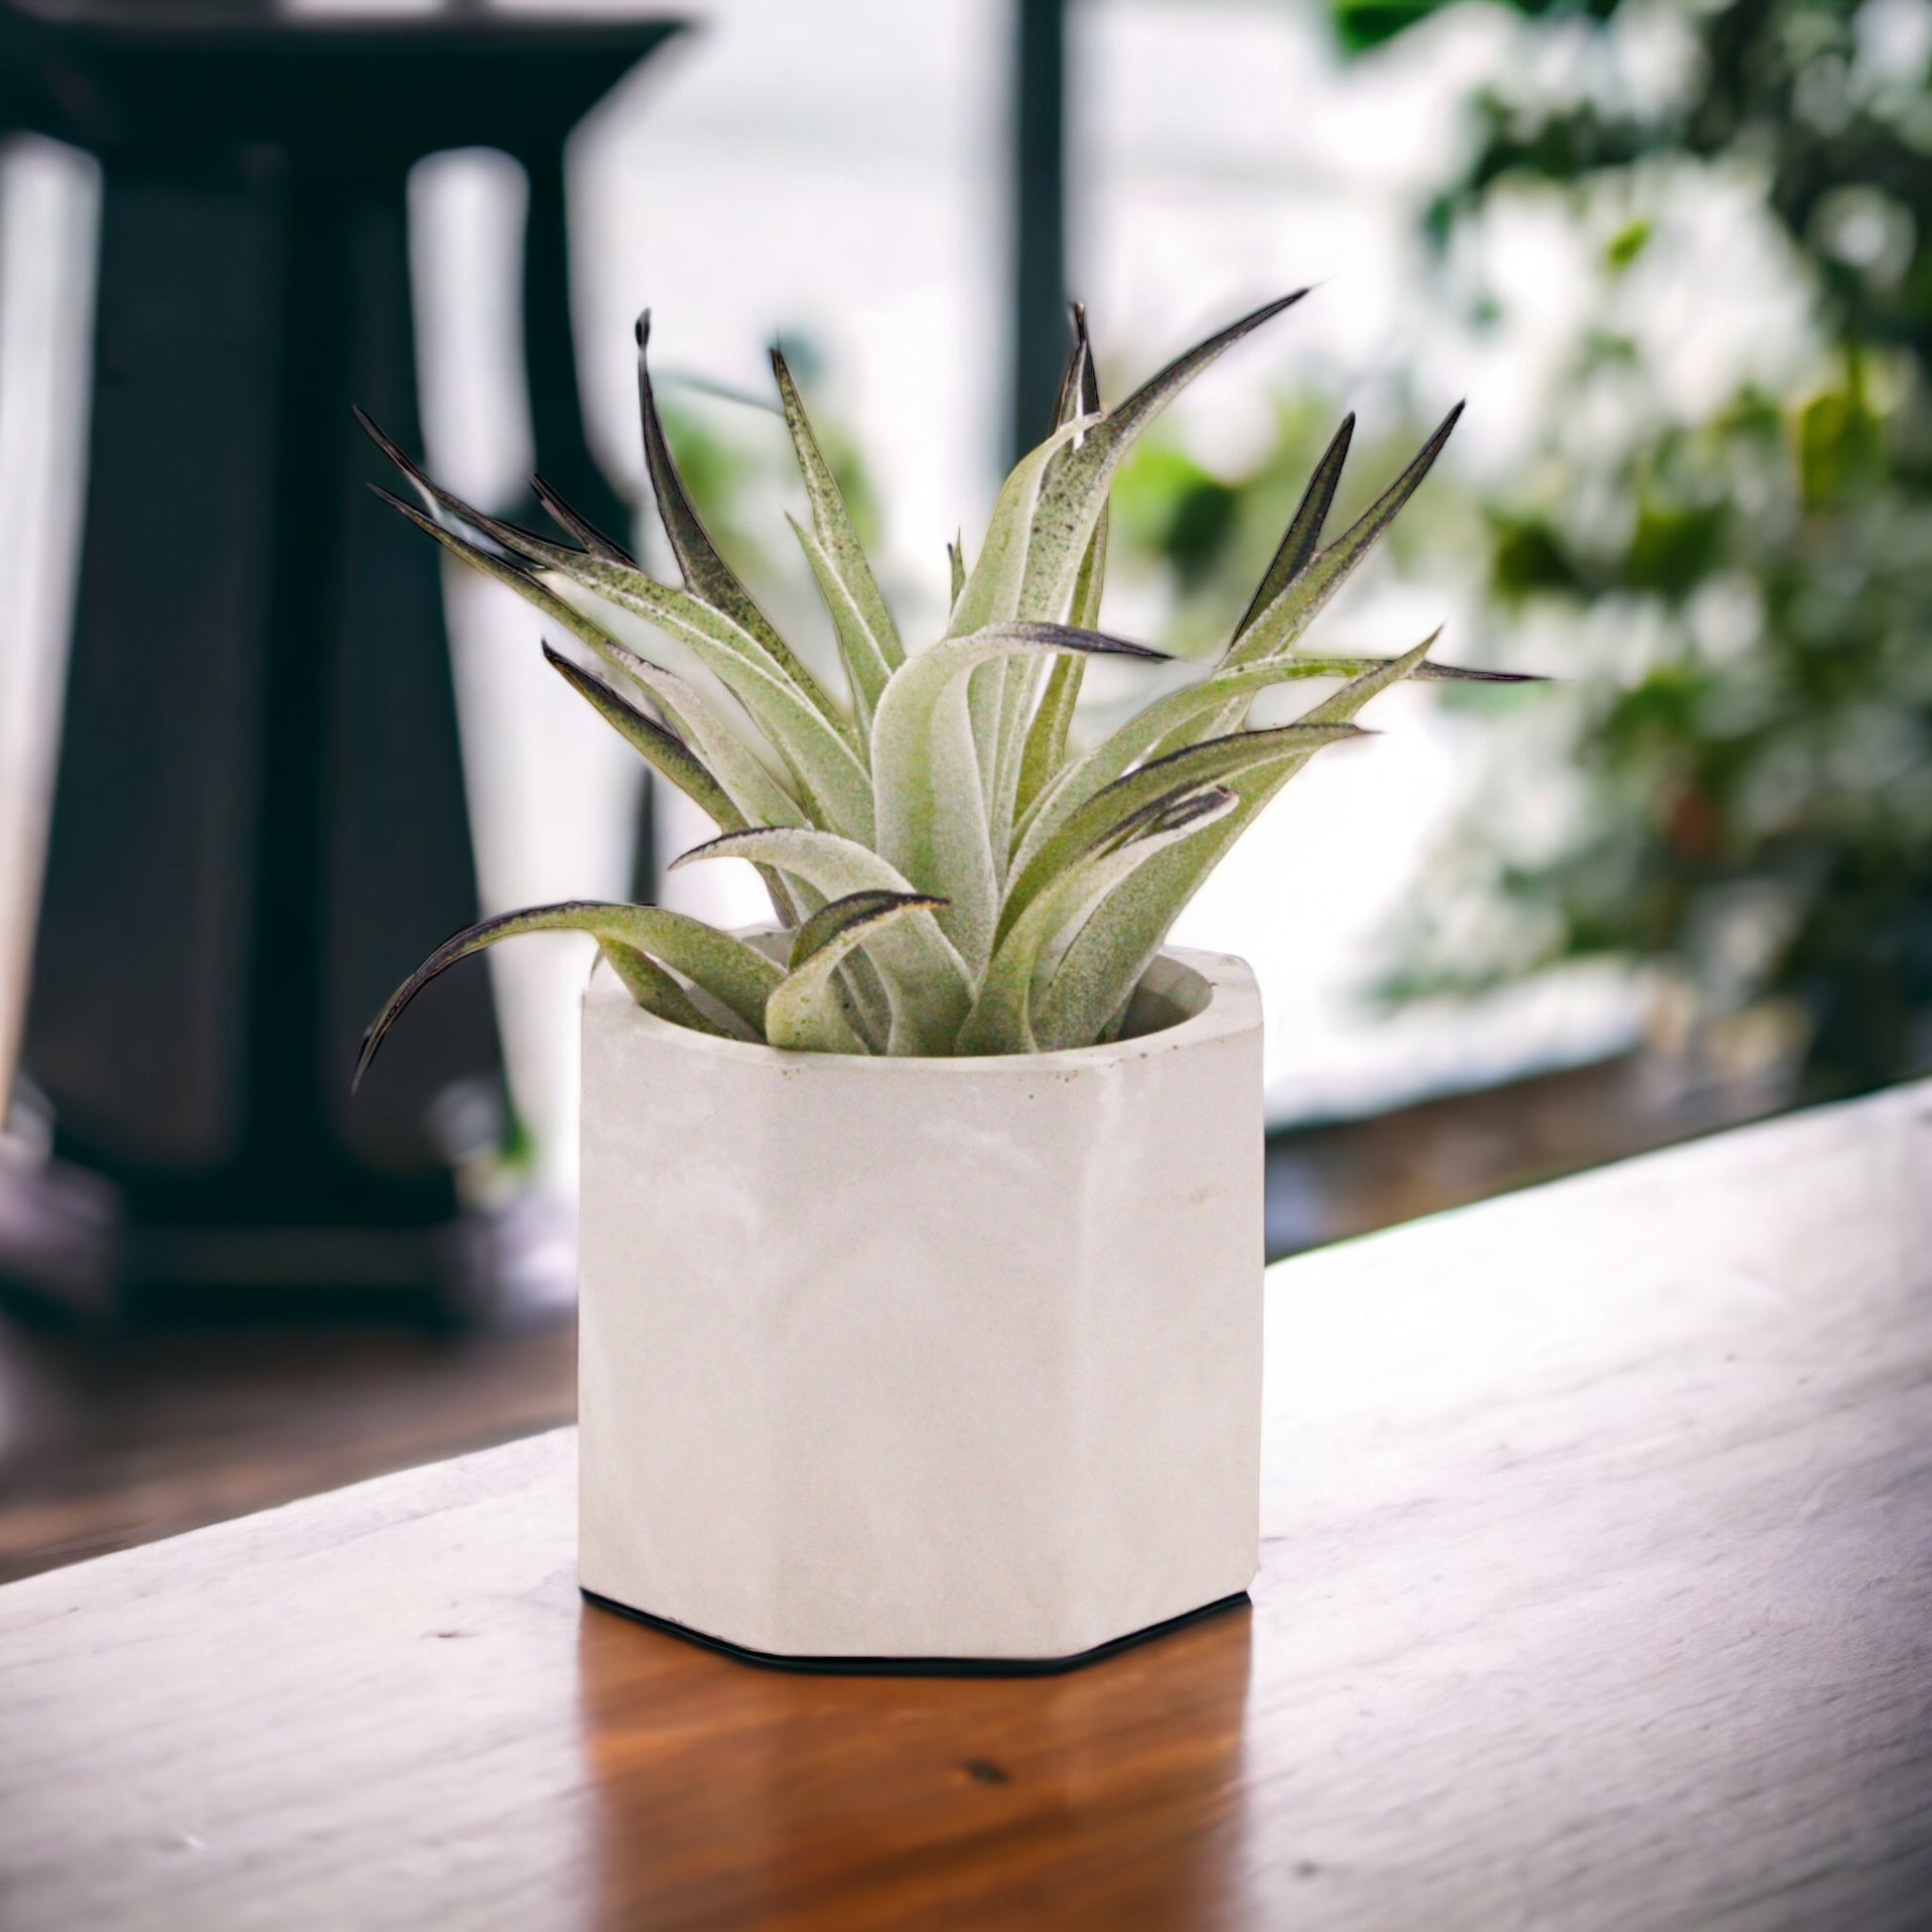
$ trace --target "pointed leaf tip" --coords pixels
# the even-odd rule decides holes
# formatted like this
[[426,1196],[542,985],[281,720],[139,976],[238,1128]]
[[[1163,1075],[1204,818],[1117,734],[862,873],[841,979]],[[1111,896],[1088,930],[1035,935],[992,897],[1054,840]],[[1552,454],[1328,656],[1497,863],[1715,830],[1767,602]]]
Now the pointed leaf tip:
[[633,335],[636,347],[640,354],[647,348],[651,324],[651,310],[647,307],[640,311],[633,326]]
[[358,426],[388,461],[410,478],[420,487],[426,485],[428,481],[423,471],[375,421],[360,405],[351,404],[351,413]]
[[940,910],[951,902],[943,897],[868,887],[829,901],[803,923],[793,936],[791,966],[794,971],[835,940],[880,920],[915,909]]
[[531,488],[539,504],[558,526],[575,539],[587,553],[631,570],[638,568],[635,558],[622,546],[607,535],[596,525],[577,512],[540,472],[530,478]]

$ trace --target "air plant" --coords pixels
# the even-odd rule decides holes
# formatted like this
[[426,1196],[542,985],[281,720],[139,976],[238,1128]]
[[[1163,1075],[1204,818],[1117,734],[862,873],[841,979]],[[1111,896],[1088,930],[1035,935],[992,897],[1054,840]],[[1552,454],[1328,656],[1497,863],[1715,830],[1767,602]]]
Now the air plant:
[[[1080,1047],[1117,1036],[1136,988],[1182,907],[1242,832],[1318,750],[1360,734],[1351,720],[1372,697],[1403,678],[1495,678],[1428,662],[1433,637],[1395,658],[1322,657],[1300,651],[1302,634],[1422,482],[1451,432],[1458,404],[1380,498],[1331,543],[1320,541],[1354,424],[1340,425],[1220,661],[1082,752],[1070,731],[1087,659],[1163,655],[1098,630],[1109,482],[1133,439],[1192,376],[1307,291],[1257,309],[1180,356],[1116,407],[1103,411],[1081,310],[1050,435],[1006,478],[973,568],[953,545],[951,616],[943,637],[907,651],[779,349],[770,358],[810,507],[810,526],[792,525],[831,618],[849,689],[843,701],[783,641],[708,537],[667,448],[646,365],[648,316],[637,325],[639,385],[646,470],[683,586],[660,583],[536,479],[538,500],[572,542],[557,543],[477,510],[437,484],[363,417],[363,426],[415,486],[422,508],[379,493],[456,556],[519,593],[614,676],[600,676],[545,642],[547,659],[656,771],[700,805],[720,834],[677,860],[749,859],[768,888],[779,929],[743,937],[659,906],[570,901],[484,919],[441,945],[391,997],[364,1038],[357,1076],[413,996],[455,962],[514,933],[588,931],[639,1006],[671,1024],[790,1050],[922,1056],[1013,1054]],[[1293,724],[1249,726],[1257,694],[1294,679],[1347,680]]]

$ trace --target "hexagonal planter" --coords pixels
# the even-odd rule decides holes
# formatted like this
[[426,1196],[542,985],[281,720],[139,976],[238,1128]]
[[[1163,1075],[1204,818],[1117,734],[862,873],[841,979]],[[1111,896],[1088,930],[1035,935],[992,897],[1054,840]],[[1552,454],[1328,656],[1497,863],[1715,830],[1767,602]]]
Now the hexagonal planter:
[[1238,959],[1174,950],[1155,962],[1120,1042],[1035,1056],[917,1060],[788,1053],[701,1035],[646,1015],[602,966],[585,996],[582,1117],[581,1583],[595,1598],[765,1661],[842,1668],[1058,1668],[1245,1591],[1258,1563],[1262,1235],[1261,1015],[1252,976]]

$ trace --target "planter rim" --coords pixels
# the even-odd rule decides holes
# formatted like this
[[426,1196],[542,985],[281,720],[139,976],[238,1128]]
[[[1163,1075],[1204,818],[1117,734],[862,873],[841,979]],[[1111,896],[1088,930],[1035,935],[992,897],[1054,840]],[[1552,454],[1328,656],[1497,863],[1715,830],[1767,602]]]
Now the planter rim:
[[760,1060],[775,1068],[845,1074],[865,1078],[906,1078],[918,1075],[953,1078],[1009,1076],[1019,1072],[1091,1071],[1156,1052],[1176,1050],[1239,1033],[1255,1024],[1259,1002],[1249,967],[1237,955],[1164,946],[1148,969],[1149,976],[1175,967],[1206,987],[1200,1009],[1170,1025],[1110,1042],[1032,1053],[969,1056],[857,1054],[798,1051],[707,1034],[662,1019],[637,1005],[600,954],[594,962],[584,999],[621,1004],[628,1009],[630,1022],[646,1035],[693,1053]]

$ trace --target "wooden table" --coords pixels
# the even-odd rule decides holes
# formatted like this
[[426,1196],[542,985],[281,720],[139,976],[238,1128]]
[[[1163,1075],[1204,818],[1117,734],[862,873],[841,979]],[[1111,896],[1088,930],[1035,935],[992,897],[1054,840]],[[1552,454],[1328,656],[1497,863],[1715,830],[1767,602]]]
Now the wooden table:
[[563,1431],[26,1581],[0,1591],[0,1924],[29,1928],[883,1926],[1910,1928],[1932,1919],[1932,1086],[1717,1139],[1285,1264],[1271,1277],[1266,1560],[1253,1604],[1073,1676],[1004,1681],[803,1678],[753,1670],[581,1605],[572,1577],[572,1437]]

